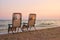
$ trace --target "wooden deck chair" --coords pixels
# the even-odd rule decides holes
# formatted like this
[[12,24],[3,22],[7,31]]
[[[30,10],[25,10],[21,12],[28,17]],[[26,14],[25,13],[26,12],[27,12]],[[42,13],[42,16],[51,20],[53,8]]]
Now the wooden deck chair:
[[[36,18],[36,14],[30,14],[29,16],[28,23],[24,23],[22,28],[22,32],[24,28],[27,28],[27,31],[29,27],[30,29],[30,31],[33,26],[36,31],[35,24]],[[26,26],[26,24],[27,24],[27,25]]]
[[[11,31],[13,32],[14,30],[16,33],[16,28],[18,28],[18,32],[20,27],[21,29],[21,25],[22,17],[21,13],[13,13],[12,22],[12,24],[8,24],[9,28],[8,26],[8,34],[10,30]],[[12,25],[12,26],[11,27],[11,25]]]

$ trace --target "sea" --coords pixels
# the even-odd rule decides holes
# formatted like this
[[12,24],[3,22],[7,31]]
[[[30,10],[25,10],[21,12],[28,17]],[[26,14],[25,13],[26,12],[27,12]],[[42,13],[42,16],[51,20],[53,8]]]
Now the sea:
[[[44,29],[56,27],[60,27],[60,20],[36,20],[35,24],[36,30]],[[12,24],[12,20],[0,20],[0,35],[3,34],[8,34],[8,26],[9,28],[8,24]],[[28,20],[22,20],[22,24],[23,26],[23,22],[29,23],[28,22]],[[33,27],[32,30],[34,30]]]

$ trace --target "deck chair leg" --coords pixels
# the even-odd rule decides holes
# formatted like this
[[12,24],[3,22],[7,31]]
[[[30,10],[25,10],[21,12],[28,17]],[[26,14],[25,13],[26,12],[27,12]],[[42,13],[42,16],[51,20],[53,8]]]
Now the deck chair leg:
[[36,27],[33,28],[36,30]]
[[22,32],[22,27],[21,30]]
[[13,34],[13,29],[12,32]]
[[10,25],[7,26],[9,26],[8,29],[8,34],[10,30]]
[[15,31],[16,33],[16,29],[15,27]]
[[8,32],[9,34],[9,30],[8,28]]
[[19,31],[19,27],[17,31],[18,33]]
[[27,30],[28,32],[28,27]]
[[31,31],[31,26],[30,29]]
[[[22,32],[22,29],[20,28],[19,32],[21,32]],[[20,31],[20,30],[21,30],[21,31]]]
[[10,31],[8,28],[8,35]]
[[9,27],[8,29],[8,34],[9,32]]
[[12,32],[13,34],[13,26],[11,30]]
[[12,33],[16,32],[16,28],[13,27],[12,29]]
[[17,30],[15,28],[15,32],[18,32],[18,27]]
[[21,29],[22,32],[25,30]]
[[8,34],[11,30],[11,29],[9,26],[8,30]]

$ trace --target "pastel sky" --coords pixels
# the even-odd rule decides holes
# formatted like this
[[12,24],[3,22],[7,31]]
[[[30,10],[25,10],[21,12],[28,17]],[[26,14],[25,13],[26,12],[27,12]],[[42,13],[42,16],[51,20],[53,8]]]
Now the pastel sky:
[[19,12],[23,14],[22,15],[24,19],[28,18],[29,14],[32,13],[36,13],[37,15],[37,19],[56,19],[54,18],[59,19],[60,19],[60,0],[0,0],[0,19],[11,19],[12,18],[12,14],[15,12]]

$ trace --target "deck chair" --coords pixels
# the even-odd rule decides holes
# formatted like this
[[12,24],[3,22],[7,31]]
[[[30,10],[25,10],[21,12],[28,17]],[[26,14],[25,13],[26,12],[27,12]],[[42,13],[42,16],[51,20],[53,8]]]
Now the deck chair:
[[30,14],[29,16],[28,23],[23,23],[22,30],[22,32],[24,28],[27,28],[27,31],[29,27],[30,29],[30,31],[33,26],[36,31],[35,24],[36,18],[36,14]]
[[12,22],[12,24],[8,24],[9,28],[8,26],[8,34],[10,30],[11,31],[13,32],[14,30],[16,33],[16,28],[18,28],[18,32],[20,27],[21,29],[21,25],[22,17],[21,13],[13,13]]

